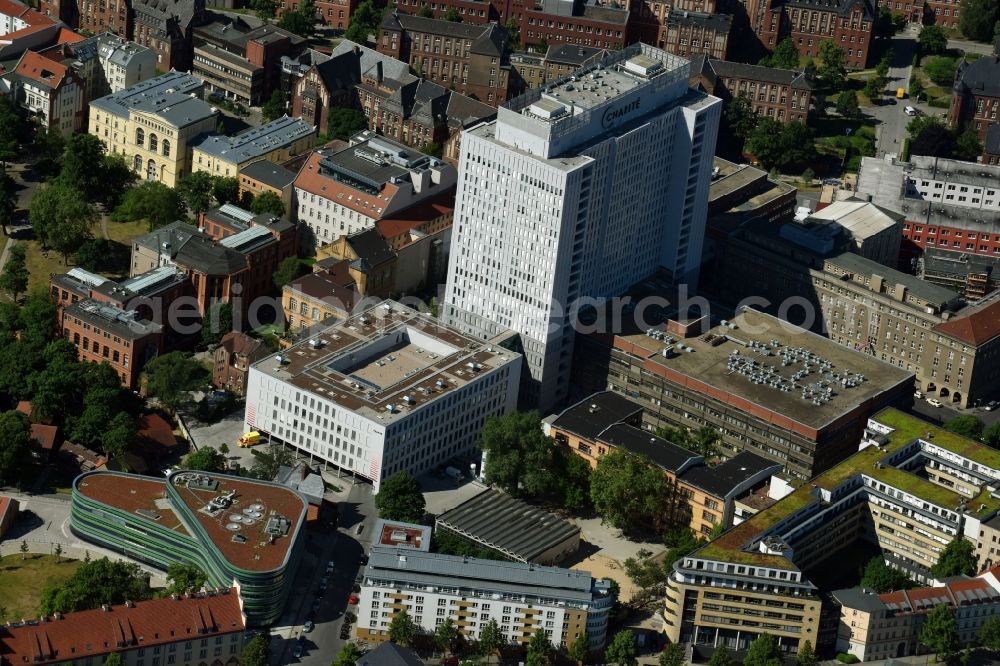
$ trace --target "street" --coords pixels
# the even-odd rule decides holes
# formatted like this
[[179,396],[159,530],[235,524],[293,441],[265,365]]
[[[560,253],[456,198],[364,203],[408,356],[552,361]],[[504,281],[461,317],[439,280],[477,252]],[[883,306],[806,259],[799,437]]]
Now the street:
[[898,155],[902,149],[903,142],[906,136],[906,126],[910,118],[904,111],[906,105],[916,105],[908,98],[897,101],[896,94],[899,87],[907,90],[912,68],[912,59],[916,51],[916,29],[909,26],[906,30],[893,37],[891,46],[894,51],[894,56],[887,76],[888,80],[882,104],[866,108],[865,111],[877,120],[876,131],[876,142],[877,154],[881,156],[887,153]]

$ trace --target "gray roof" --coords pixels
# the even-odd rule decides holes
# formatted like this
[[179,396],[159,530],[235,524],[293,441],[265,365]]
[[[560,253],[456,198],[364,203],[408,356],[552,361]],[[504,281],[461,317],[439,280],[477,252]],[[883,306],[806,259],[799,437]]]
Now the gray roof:
[[203,84],[202,80],[190,74],[173,71],[138,83],[124,90],[102,97],[91,102],[91,106],[99,110],[124,118],[128,117],[130,109],[146,113],[155,113],[162,121],[175,127],[183,127],[187,125],[212,116],[216,113],[207,103],[190,94],[201,91]]
[[[185,222],[178,221],[157,230],[134,239],[134,243],[161,252],[168,252],[172,261],[180,266],[197,270],[212,275],[225,275],[235,273],[246,268],[247,262],[243,252],[251,250],[269,242],[274,242],[273,237],[261,239],[250,248],[233,249],[216,242]],[[227,238],[236,239],[238,234]]]
[[587,64],[592,60],[599,60],[607,54],[607,50],[602,48],[591,47],[568,44],[557,44],[549,46],[545,57],[545,61],[553,62],[581,67]]
[[399,80],[417,79],[409,71],[408,64],[364,46],[345,39],[334,48],[329,59],[317,65],[318,72],[330,89],[347,88],[361,81],[361,74],[374,69],[381,62],[383,76],[388,79]]
[[237,164],[242,164],[248,161],[261,158],[270,152],[290,145],[297,141],[314,133],[315,127],[298,118],[285,116],[232,137],[215,134],[204,134],[192,141],[191,146],[217,158]]
[[959,295],[951,290],[926,281],[912,275],[889,268],[879,263],[851,252],[847,252],[827,259],[826,262],[857,274],[881,276],[886,284],[901,284],[910,292],[931,303],[942,305],[959,299]]
[[446,112],[449,124],[454,124],[464,128],[472,125],[491,120],[496,116],[497,112],[496,108],[472,98],[450,90]]
[[370,552],[369,562],[364,571],[365,579],[405,582],[420,586],[454,587],[499,594],[505,593],[535,596],[587,604],[591,601],[593,579],[590,572],[509,561],[489,560],[375,545]]
[[967,253],[960,250],[953,250],[942,248],[928,247],[924,250],[922,258],[924,272],[946,276],[965,277],[971,272],[984,272],[991,275],[995,274],[1000,266],[1000,257],[996,257],[982,254]]
[[810,89],[814,87],[804,72],[733,62],[715,59],[709,59],[709,64],[713,72],[718,76],[752,80],[791,86],[795,88]]
[[134,311],[126,311],[108,304],[86,299],[65,307],[65,314],[73,316],[94,326],[99,330],[107,331],[126,339],[135,340],[160,331],[163,327],[150,321],[138,319]]
[[294,180],[297,174],[289,169],[268,160],[259,160],[241,169],[241,175],[251,178],[274,188],[283,189],[291,184]]
[[204,10],[204,2],[197,0],[134,0],[133,8],[137,15],[143,14],[160,19],[165,22],[172,18],[177,18],[181,29],[186,28],[197,14]]
[[976,95],[982,95],[996,97],[1000,97],[1000,61],[993,57],[985,56],[969,62],[964,59],[959,63],[956,74],[955,85],[955,90],[971,92]]
[[724,32],[728,33],[731,29],[733,20],[731,15],[718,13],[712,14],[708,13],[684,11],[671,11],[667,19],[667,24],[676,24],[691,25],[708,28],[718,32]]
[[375,227],[371,227],[347,237],[346,241],[358,256],[358,259],[351,262],[352,266],[360,270],[365,271],[395,259],[395,253]]
[[506,32],[495,23],[480,25],[429,18],[396,12],[387,15],[383,21],[383,28],[395,30],[425,33],[472,41],[470,52],[501,56],[505,49]]
[[390,641],[386,641],[361,657],[355,662],[357,666],[424,666],[424,662],[412,651],[407,648],[399,646]]
[[1000,155],[1000,123],[993,123],[987,129],[984,145],[984,152],[989,154]]
[[494,489],[489,489],[448,511],[437,518],[437,524],[500,552],[518,561],[529,562],[580,532],[579,528],[547,512],[532,506]]
[[784,4],[789,7],[793,7],[818,10],[821,11],[836,11],[842,15],[848,15],[855,4],[860,4],[864,12],[864,18],[871,20],[875,15],[871,4],[866,0],[785,0]]
[[840,605],[850,609],[855,609],[867,612],[873,612],[887,609],[886,603],[882,602],[877,594],[869,590],[858,587],[836,590],[830,593],[833,599]]

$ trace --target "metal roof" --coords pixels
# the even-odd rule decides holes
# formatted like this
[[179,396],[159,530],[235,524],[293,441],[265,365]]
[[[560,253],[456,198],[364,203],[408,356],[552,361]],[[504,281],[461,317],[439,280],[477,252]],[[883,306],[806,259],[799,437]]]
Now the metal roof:
[[315,131],[315,127],[298,118],[291,118],[286,116],[232,137],[214,134],[206,134],[191,143],[193,147],[217,158],[236,164],[240,164],[253,159],[260,158],[275,150],[288,146],[302,138],[312,135]]
[[78,281],[94,286],[98,286],[108,281],[107,279],[78,267],[76,267],[69,270],[67,274]]
[[441,515],[437,519],[437,524],[522,562],[529,562],[581,532],[580,528],[547,512],[532,506],[494,489],[489,489]]

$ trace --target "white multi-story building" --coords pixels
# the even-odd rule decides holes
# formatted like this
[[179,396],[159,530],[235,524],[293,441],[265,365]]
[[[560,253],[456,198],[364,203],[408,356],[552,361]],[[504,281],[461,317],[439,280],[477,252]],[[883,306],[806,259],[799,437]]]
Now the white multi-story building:
[[457,172],[454,167],[438,159],[366,130],[352,137],[349,148],[340,151],[320,150],[309,156],[294,182],[301,245],[307,253],[347,235],[374,227],[378,220],[395,216],[412,206],[447,192],[456,185]]
[[385,301],[346,320],[312,332],[308,339],[252,365],[248,377],[245,419],[246,429],[259,431],[272,441],[292,445],[306,455],[372,481],[376,491],[384,478],[405,470],[417,475],[473,450],[487,417],[508,412],[516,406],[521,354],[468,337],[430,317],[392,301]]
[[512,100],[498,110],[498,119],[463,132],[451,256],[445,301],[445,320],[474,334],[490,336],[505,328],[520,334],[531,375],[523,390],[525,402],[546,408],[565,399],[573,341],[573,314],[583,299],[617,295],[662,267],[676,283],[697,283],[707,209],[707,200],[721,101],[688,88],[689,61],[639,43],[556,82]]
[[467,639],[477,639],[481,630],[493,619],[498,624],[507,642],[525,645],[538,630],[544,631],[554,646],[568,647],[586,631],[592,649],[598,649],[605,644],[609,614],[615,600],[609,581],[594,579],[590,572],[518,562],[487,560],[375,545],[365,568],[358,608],[357,635],[360,640],[380,642],[388,639],[388,627],[394,615],[404,609],[419,628],[430,633],[449,617]]

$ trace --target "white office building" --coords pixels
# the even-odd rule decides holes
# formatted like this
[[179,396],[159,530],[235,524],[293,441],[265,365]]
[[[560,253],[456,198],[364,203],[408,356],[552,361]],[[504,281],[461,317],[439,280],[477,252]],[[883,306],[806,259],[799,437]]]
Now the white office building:
[[508,412],[516,406],[522,358],[518,353],[466,336],[433,318],[392,301],[384,301],[344,321],[313,331],[305,340],[250,366],[245,415],[245,428],[261,432],[268,440],[293,446],[312,460],[334,466],[345,472],[371,480],[377,492],[381,480],[401,470],[417,475],[473,451],[486,418]]
[[707,198],[722,101],[688,88],[689,61],[644,44],[636,44],[540,89],[533,90],[499,108],[497,120],[463,132],[451,257],[444,308],[447,322],[478,336],[490,336],[505,328],[520,333],[531,378],[522,388],[524,401],[544,409],[565,399],[573,344],[572,313],[584,298],[614,296],[663,267],[675,283],[697,283],[707,209]]
[[593,651],[605,645],[609,615],[615,601],[609,581],[593,579],[591,572],[525,563],[472,558],[383,546],[374,546],[364,572],[358,608],[357,637],[370,643],[388,640],[388,627],[394,615],[403,609],[424,632],[431,633],[449,617],[467,639],[476,640],[485,626],[492,620],[496,621],[507,643],[526,645],[537,631],[544,631],[555,647],[568,647],[586,631]]

